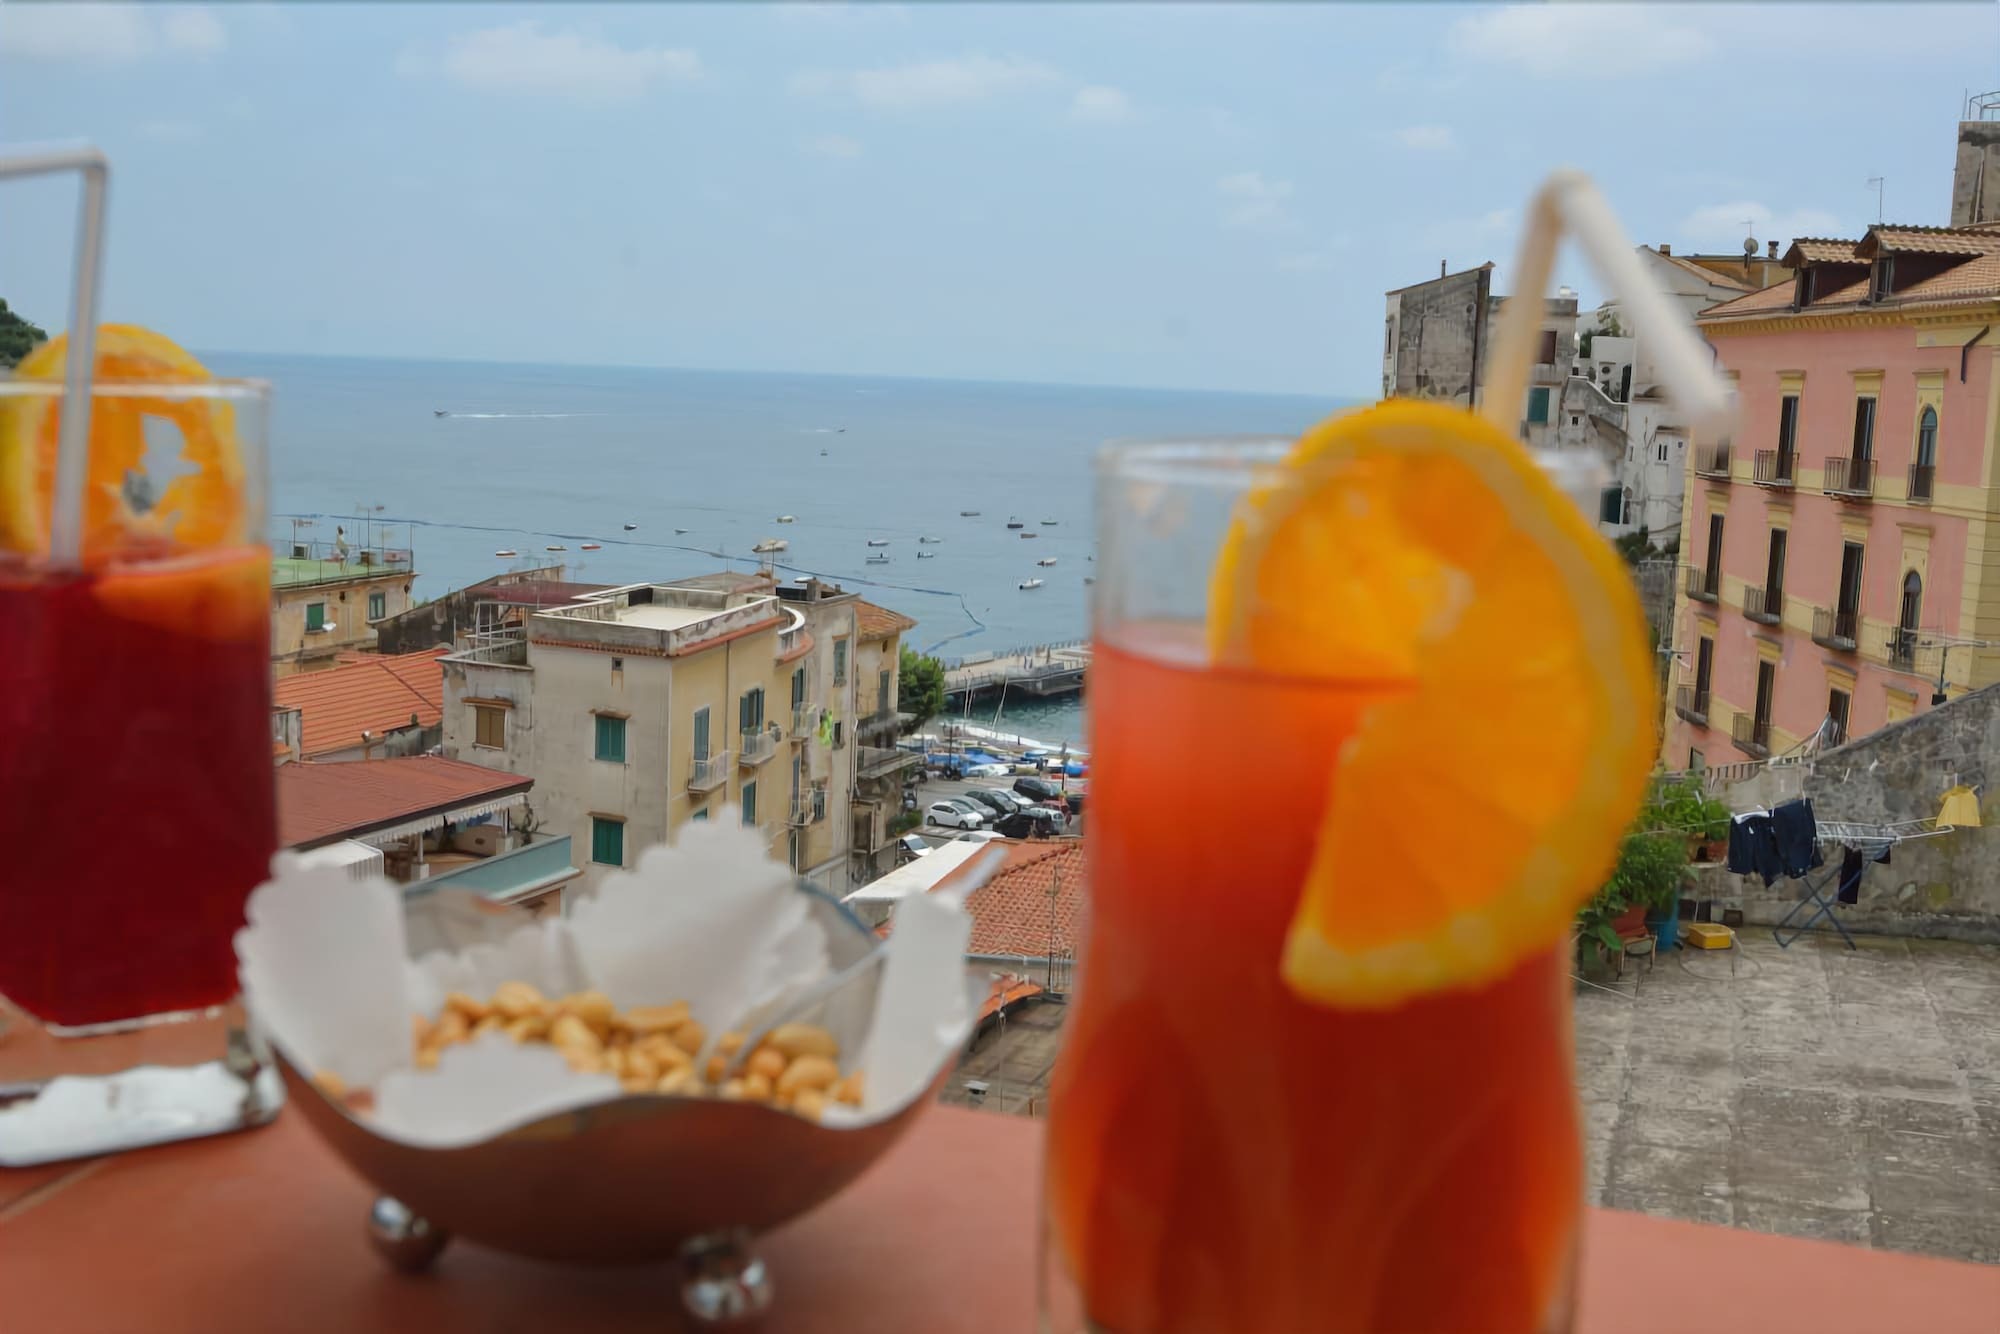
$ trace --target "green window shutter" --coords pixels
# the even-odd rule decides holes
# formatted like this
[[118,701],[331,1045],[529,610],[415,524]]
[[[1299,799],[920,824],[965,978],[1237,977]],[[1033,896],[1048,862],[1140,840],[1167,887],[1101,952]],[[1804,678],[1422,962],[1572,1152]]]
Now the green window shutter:
[[695,811],[691,817],[691,822],[706,822],[709,818],[709,810],[705,807]]
[[710,754],[710,711],[705,705],[695,711],[693,723],[693,755],[697,760],[709,758]]
[[386,595],[381,592],[370,592],[368,599],[368,619],[373,620],[382,619],[386,614]]
[[757,783],[751,782],[742,785],[742,823],[747,826],[756,824],[757,815]]
[[1530,389],[1528,405],[1528,421],[1532,424],[1547,424],[1551,391],[1546,387],[1538,387]]
[[309,632],[317,632],[325,629],[325,604],[321,602],[307,603],[305,609],[305,629]]
[[795,710],[805,702],[805,672],[803,668],[799,668],[793,673],[791,683],[791,703]]
[[624,827],[621,822],[594,817],[592,823],[592,860],[599,864],[624,866],[623,846]]
[[843,638],[834,640],[834,685],[844,684],[846,680],[847,666],[848,640]]
[[623,763],[625,759],[625,720],[601,715],[595,717],[595,758],[602,761]]

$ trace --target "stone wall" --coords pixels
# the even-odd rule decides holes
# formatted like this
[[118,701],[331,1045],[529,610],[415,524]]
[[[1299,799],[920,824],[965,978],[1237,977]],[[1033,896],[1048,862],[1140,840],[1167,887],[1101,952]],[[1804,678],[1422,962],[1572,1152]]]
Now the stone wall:
[[[2000,827],[2000,807],[1990,801],[1986,767],[1989,757],[2000,757],[2000,686],[1993,685],[1890,725],[1793,769],[1768,769],[1753,782],[1734,786],[1724,797],[1734,809],[1780,801],[1801,791],[1812,799],[1817,819],[1883,823],[1936,818],[1944,791],[1960,782],[1979,789],[1984,826],[1896,844],[1888,865],[1872,864],[1866,868],[1857,905],[1839,911],[1849,930],[2000,943]],[[1719,866],[1694,869],[1691,896],[1742,908],[1748,923],[1767,924],[1777,922],[1799,898],[1799,883],[1783,879],[1766,888],[1758,878],[1732,875]]]

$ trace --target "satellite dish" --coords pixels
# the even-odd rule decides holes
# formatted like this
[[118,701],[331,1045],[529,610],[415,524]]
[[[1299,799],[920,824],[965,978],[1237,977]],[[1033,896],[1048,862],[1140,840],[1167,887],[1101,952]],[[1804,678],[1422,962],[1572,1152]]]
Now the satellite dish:
[[1759,242],[1752,236],[1745,238],[1742,244],[1742,250],[1746,257],[1755,255],[1759,249]]

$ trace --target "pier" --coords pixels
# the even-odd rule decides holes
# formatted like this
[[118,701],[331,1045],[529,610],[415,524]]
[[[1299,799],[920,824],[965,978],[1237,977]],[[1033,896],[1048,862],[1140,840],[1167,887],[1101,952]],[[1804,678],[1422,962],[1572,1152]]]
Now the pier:
[[1088,641],[1080,640],[1057,644],[1040,645],[994,653],[977,654],[947,662],[943,681],[948,698],[962,698],[1005,690],[1040,698],[1081,692],[1092,654]]

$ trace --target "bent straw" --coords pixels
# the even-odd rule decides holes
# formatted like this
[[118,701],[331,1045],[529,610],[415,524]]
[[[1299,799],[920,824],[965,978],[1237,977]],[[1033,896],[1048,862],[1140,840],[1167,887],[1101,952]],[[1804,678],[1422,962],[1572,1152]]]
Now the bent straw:
[[105,201],[108,183],[108,161],[99,149],[87,148],[33,152],[0,159],[0,180],[75,171],[82,176],[74,273],[52,510],[48,557],[53,566],[72,569],[81,567],[84,492],[88,469],[88,450],[99,292],[101,283]]
[[1713,370],[1708,352],[1687,314],[1669,303],[1645,273],[1635,251],[1601,193],[1584,173],[1566,169],[1551,173],[1533,198],[1514,272],[1515,293],[1503,305],[1493,348],[1481,414],[1510,437],[1516,433],[1531,363],[1531,349],[1538,334],[1557,244],[1566,231],[1577,239],[1601,281],[1628,309],[1637,334],[1646,339],[1661,377],[1692,430],[1704,433],[1725,430],[1731,409],[1728,383]]

